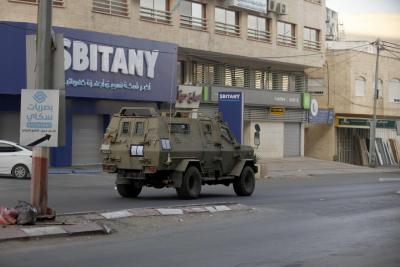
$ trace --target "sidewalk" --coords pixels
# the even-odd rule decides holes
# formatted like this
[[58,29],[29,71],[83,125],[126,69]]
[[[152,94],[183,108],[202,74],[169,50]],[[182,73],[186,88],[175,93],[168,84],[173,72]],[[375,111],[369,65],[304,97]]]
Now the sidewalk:
[[355,173],[367,173],[390,172],[398,172],[400,176],[400,167],[395,168],[393,167],[385,167],[373,168],[348,164],[339,162],[322,160],[306,157],[295,157],[291,158],[262,159],[259,162],[261,168],[261,178],[273,178],[293,176],[306,176],[311,175],[332,174]]

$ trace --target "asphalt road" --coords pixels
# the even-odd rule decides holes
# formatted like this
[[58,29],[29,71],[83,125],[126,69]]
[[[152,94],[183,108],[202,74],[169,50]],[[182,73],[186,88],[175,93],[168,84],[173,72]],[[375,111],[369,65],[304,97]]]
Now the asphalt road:
[[[174,190],[145,190],[139,200],[120,199],[110,184],[112,178],[105,176],[86,175],[80,176],[50,176],[50,205],[63,212],[90,210],[110,210],[139,207],[153,207],[211,202],[238,202],[257,208],[251,212],[237,212],[185,218],[183,224],[172,217],[164,220],[152,219],[145,221],[121,222],[115,234],[106,237],[102,236],[22,242],[15,242],[5,245],[0,244],[0,266],[220,266],[283,266],[288,267],[311,266],[400,266],[400,193],[400,181],[380,182],[379,177],[400,177],[400,173],[370,174],[326,175],[317,177],[272,179],[258,181],[254,196],[247,198],[234,197],[232,188],[222,186],[204,187],[202,198],[194,201],[176,200]],[[29,191],[29,181],[17,181],[9,179],[0,179],[0,203],[13,204],[16,199],[26,196]]]

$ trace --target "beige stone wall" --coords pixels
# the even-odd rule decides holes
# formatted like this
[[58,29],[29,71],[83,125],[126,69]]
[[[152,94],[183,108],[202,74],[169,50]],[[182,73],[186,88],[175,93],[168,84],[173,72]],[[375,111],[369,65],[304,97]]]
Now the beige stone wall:
[[333,160],[336,154],[335,127],[332,125],[310,125],[305,128],[305,156],[310,157],[326,160]]
[[[315,54],[315,52],[304,51],[302,44],[303,26],[320,29],[321,37],[325,36],[324,24],[325,16],[325,0],[320,4],[315,4],[301,0],[284,0],[287,4],[288,15],[278,16],[272,13],[268,15],[272,20],[272,44],[247,40],[247,11],[240,11],[241,37],[230,37],[214,33],[214,12],[215,6],[223,6],[228,1],[214,0],[201,2],[207,2],[208,31],[201,31],[179,28],[179,8],[172,15],[172,25],[164,25],[140,20],[139,7],[139,0],[129,1],[130,7],[130,14],[128,18],[106,15],[92,12],[92,0],[65,0],[65,8],[54,8],[53,17],[53,25],[130,36],[175,43],[184,48],[255,58],[262,58],[273,63],[286,63],[314,67],[320,67],[324,60],[322,55],[305,56],[284,58],[288,56],[292,56],[308,54]],[[36,22],[37,5],[17,3],[3,0],[0,3],[0,20],[13,21]],[[295,23],[298,40],[297,48],[289,48],[276,45],[276,24],[277,20]],[[175,1],[171,1],[171,6],[175,5]]]

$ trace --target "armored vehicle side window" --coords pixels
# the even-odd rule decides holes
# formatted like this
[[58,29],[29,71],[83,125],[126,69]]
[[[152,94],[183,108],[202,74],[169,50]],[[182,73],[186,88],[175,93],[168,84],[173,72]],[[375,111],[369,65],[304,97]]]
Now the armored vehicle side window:
[[221,127],[221,136],[227,140],[228,141],[232,143],[236,142],[235,141],[234,139],[229,132],[225,127]]
[[144,133],[144,122],[136,122],[135,130],[135,134],[139,135],[143,135]]
[[189,124],[183,123],[172,123],[171,125],[170,123],[171,133],[188,134],[190,133],[190,129]]
[[129,130],[130,123],[128,122],[123,122],[121,134],[128,134]]

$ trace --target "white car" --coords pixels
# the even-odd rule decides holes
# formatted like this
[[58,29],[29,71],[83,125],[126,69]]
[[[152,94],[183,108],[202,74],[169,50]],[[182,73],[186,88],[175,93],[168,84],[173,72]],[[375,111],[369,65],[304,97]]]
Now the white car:
[[32,151],[13,142],[8,141],[0,140],[0,175],[11,175],[17,178],[25,178],[30,177],[31,172],[32,168]]

